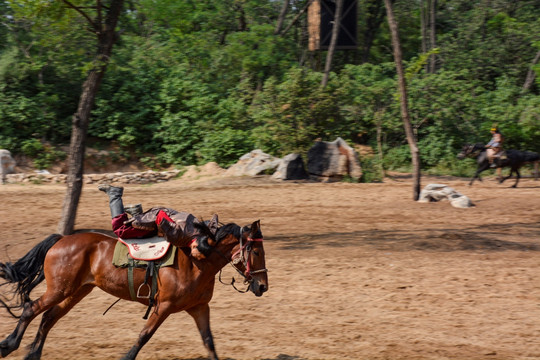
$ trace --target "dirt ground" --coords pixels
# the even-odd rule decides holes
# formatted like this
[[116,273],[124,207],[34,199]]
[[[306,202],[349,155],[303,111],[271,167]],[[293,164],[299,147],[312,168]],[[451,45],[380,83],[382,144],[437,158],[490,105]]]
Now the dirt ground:
[[[230,287],[217,283],[211,306],[213,335],[218,353],[222,359],[265,359],[269,360],[326,359],[540,359],[540,182],[524,178],[517,189],[508,188],[512,183],[497,184],[492,177],[468,187],[466,178],[422,177],[422,186],[432,183],[447,184],[472,199],[476,206],[468,209],[453,208],[448,202],[417,203],[412,200],[412,184],[409,176],[397,176],[375,184],[274,182],[267,177],[178,180],[152,185],[127,185],[124,198],[126,203],[142,202],[145,207],[162,205],[189,212],[206,219],[218,212],[221,222],[233,222],[244,225],[260,218],[264,235],[270,290],[261,297],[238,293]],[[118,359],[132,346],[143,324],[144,306],[126,301],[119,302],[106,315],[102,314],[116,299],[96,289],[53,328],[45,345],[43,359]],[[0,261],[15,261],[56,229],[65,192],[65,185],[0,185]],[[184,312],[170,317],[141,352],[138,359],[202,359],[206,354],[193,320]],[[76,223],[77,228],[111,228],[106,196],[93,185],[84,185]],[[22,359],[39,323],[37,318],[29,328],[20,349],[7,358]],[[0,308],[0,338],[7,336],[17,323]],[[225,267],[225,278],[230,278],[235,270]],[[43,290],[44,284],[33,293],[35,299]]]

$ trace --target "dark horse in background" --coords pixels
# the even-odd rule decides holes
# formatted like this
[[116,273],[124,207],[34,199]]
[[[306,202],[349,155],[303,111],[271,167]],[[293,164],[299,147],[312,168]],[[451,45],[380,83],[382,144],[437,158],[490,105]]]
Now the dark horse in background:
[[[540,160],[539,154],[534,152],[514,150],[504,150],[505,154],[498,159],[493,160],[497,166],[501,168],[506,167],[510,167],[510,174],[506,177],[499,178],[499,183],[501,183],[512,176],[514,172],[516,175],[516,181],[514,185],[512,185],[513,188],[517,187],[519,180],[521,177],[519,170],[522,166],[528,163],[534,163],[535,169],[535,180],[538,180],[538,164]],[[476,158],[477,164],[477,169],[469,184],[470,186],[477,178],[481,181],[480,173],[490,168],[490,165],[484,144],[479,143],[475,144],[467,144],[462,147],[462,151],[456,156],[461,159],[468,157]]]
[[[0,299],[0,304],[4,305],[13,316],[11,309],[22,308],[22,313],[15,329],[0,345],[0,358],[4,358],[18,348],[24,333],[31,321],[42,312],[43,316],[36,336],[25,359],[40,359],[47,334],[58,320],[66,314],[96,287],[118,298],[127,300],[131,299],[126,268],[115,267],[112,262],[113,254],[117,239],[103,234],[86,232],[65,236],[55,234],[42,241],[15,263],[0,263],[0,277],[6,280],[2,285],[11,284],[16,286],[12,294],[19,299],[18,304],[10,306]],[[153,311],[142,330],[135,344],[122,359],[135,359],[141,349],[170,314],[182,311],[188,312],[194,319],[210,358],[217,359],[210,327],[209,303],[212,298],[216,274],[229,262],[244,276],[248,288],[257,296],[261,296],[268,288],[267,273],[259,220],[249,226],[241,227],[233,223],[221,226],[214,235],[203,223],[199,224],[201,232],[207,235],[207,245],[211,247],[211,251],[205,260],[195,260],[179,248],[173,266],[161,267],[158,272],[158,290]],[[44,279],[47,285],[45,293],[33,302],[30,298],[30,291]],[[135,289],[145,282],[145,269],[134,269],[133,282]],[[138,298],[138,302],[148,305],[148,298]]]

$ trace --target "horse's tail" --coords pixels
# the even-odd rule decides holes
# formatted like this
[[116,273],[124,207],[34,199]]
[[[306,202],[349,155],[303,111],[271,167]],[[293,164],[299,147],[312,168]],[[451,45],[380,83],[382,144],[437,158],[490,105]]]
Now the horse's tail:
[[26,302],[30,301],[30,293],[36,286],[44,280],[44,276],[43,269],[45,257],[50,248],[60,240],[64,236],[57,234],[52,234],[37,245],[15,263],[8,262],[4,263],[0,263],[0,278],[7,280],[0,285],[15,284],[15,288],[11,291],[14,296],[19,298],[15,305],[9,305],[0,298],[0,305],[4,306],[12,316],[17,317],[12,311],[14,309],[19,309],[23,307]]
[[536,162],[540,161],[540,157],[539,153],[533,152],[527,152],[527,161],[532,162]]

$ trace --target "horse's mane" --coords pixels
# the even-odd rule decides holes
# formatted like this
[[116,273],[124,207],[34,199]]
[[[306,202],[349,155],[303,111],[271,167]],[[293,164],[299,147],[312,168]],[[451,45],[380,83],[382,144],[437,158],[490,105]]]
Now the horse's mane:
[[216,233],[215,241],[218,243],[227,236],[231,234],[237,238],[239,239],[241,236],[241,227],[238,225],[234,223],[230,223],[220,227]]
[[192,225],[204,236],[200,237],[199,236],[197,248],[203,255],[207,256],[211,253],[212,249],[208,242],[208,238],[212,239],[216,244],[230,234],[234,235],[236,238],[240,238],[241,234],[241,227],[233,223],[226,224],[219,227],[215,233],[211,230],[205,222],[197,222]]
[[480,150],[485,150],[485,144],[481,143],[475,143],[474,146],[475,149]]

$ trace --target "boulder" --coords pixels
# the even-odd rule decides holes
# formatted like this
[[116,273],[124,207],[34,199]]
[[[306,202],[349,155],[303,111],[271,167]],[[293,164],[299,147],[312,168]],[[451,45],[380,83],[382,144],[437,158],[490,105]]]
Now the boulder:
[[466,196],[458,192],[452,188],[446,185],[442,184],[429,184],[422,190],[419,196],[418,202],[435,202],[443,200],[448,200],[452,206],[459,208],[468,208],[474,206],[471,200]]
[[7,174],[13,173],[15,168],[16,164],[15,160],[12,157],[10,151],[4,149],[0,149],[0,178],[3,185],[6,181]]
[[308,173],[319,180],[328,181],[340,181],[346,176],[359,180],[362,175],[362,171],[357,152],[342,139],[339,136],[335,141],[331,142],[318,141],[308,150]]
[[302,180],[308,178],[308,174],[305,169],[303,160],[301,155],[296,153],[292,153],[284,157],[281,161],[276,171],[272,176],[272,178],[282,180]]
[[263,174],[269,171],[273,173],[275,169],[279,166],[281,159],[272,156],[263,152],[259,149],[256,149],[242,156],[237,163],[228,168],[225,173],[226,176],[254,176]]

